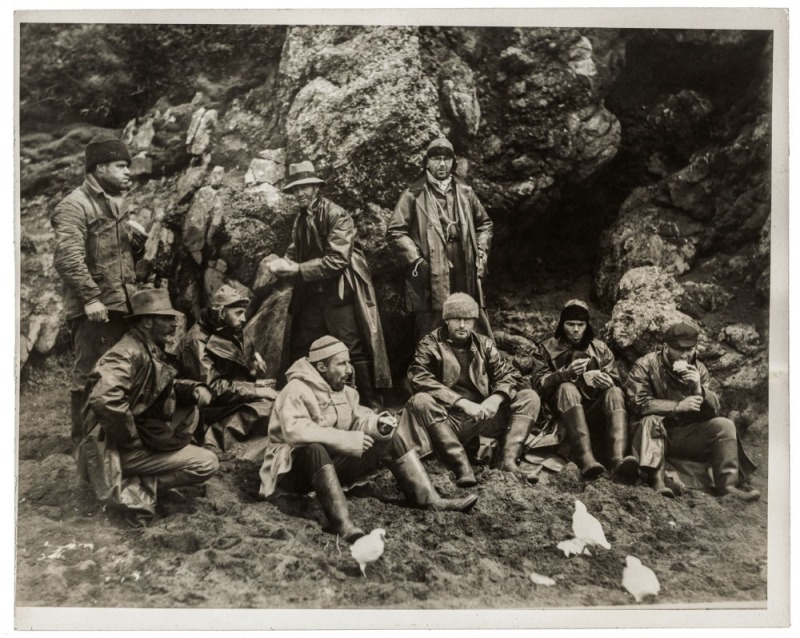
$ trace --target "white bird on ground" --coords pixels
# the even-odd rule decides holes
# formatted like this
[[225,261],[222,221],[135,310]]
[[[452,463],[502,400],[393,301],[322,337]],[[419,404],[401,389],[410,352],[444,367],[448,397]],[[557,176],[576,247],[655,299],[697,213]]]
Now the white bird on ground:
[[380,558],[384,551],[386,531],[382,528],[376,528],[367,535],[361,537],[354,542],[350,548],[351,554],[358,563],[363,576],[366,578],[365,568],[367,564],[377,561]]
[[561,541],[557,544],[557,548],[562,551],[566,557],[570,557],[572,555],[578,555],[583,554],[591,556],[591,553],[584,542],[577,538],[573,538]]
[[596,518],[589,514],[585,505],[579,500],[575,500],[575,511],[572,518],[573,524],[572,528],[574,537],[582,541],[588,546],[600,546],[610,550],[611,546],[606,539],[602,526]]
[[626,566],[623,571],[622,584],[625,589],[634,596],[636,602],[641,602],[644,597],[650,595],[656,596],[660,590],[660,584],[654,572],[649,568],[643,565],[637,557],[629,555],[626,558]]

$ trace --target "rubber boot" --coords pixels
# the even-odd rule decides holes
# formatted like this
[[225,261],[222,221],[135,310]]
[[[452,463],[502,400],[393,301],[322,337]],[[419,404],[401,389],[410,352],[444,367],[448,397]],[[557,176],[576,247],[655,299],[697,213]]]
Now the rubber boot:
[[83,430],[82,413],[83,399],[84,394],[83,391],[71,391],[70,395],[71,401],[71,441],[76,445],[81,441]]
[[604,473],[605,469],[594,457],[591,448],[590,437],[584,411],[581,405],[575,405],[563,413],[562,417],[566,427],[567,435],[573,454],[577,456],[577,464],[584,480],[594,480]]
[[638,475],[638,460],[633,455],[624,455],[628,449],[629,440],[628,429],[628,418],[626,410],[616,410],[611,413],[608,435],[611,451],[611,471],[612,479],[619,479],[630,482],[634,481]]
[[365,534],[362,530],[355,525],[350,518],[347,501],[334,467],[332,464],[326,464],[315,473],[312,478],[312,484],[316,493],[316,497],[328,520],[331,531],[341,537],[350,544]]
[[448,499],[441,497],[435,489],[416,451],[411,450],[399,458],[389,463],[389,467],[403,493],[412,503],[425,509],[436,511],[452,511],[467,512],[474,506],[478,499],[478,495],[470,494],[462,498]]
[[715,444],[712,454],[712,467],[719,496],[730,495],[745,502],[754,502],[760,498],[760,494],[757,490],[747,491],[742,490],[737,487],[739,478],[738,445],[736,439],[726,439]]
[[509,425],[505,437],[502,454],[502,461],[500,467],[501,471],[512,472],[522,477],[531,484],[538,483],[538,476],[520,466],[518,461],[522,453],[522,450],[533,422],[532,418],[525,416],[516,416],[512,415],[509,420]]
[[478,484],[465,450],[446,419],[433,424],[427,429],[433,446],[439,458],[449,469],[455,473],[455,482],[458,487],[472,487]]
[[360,404],[370,408],[376,412],[382,411],[383,407],[381,399],[375,389],[373,384],[372,367],[369,361],[352,362],[354,373],[354,381],[360,397]]
[[666,486],[665,481],[665,463],[663,458],[662,458],[658,467],[654,468],[650,467],[642,467],[641,469],[645,476],[646,480],[650,486],[657,494],[670,498],[674,498],[675,494],[672,489]]

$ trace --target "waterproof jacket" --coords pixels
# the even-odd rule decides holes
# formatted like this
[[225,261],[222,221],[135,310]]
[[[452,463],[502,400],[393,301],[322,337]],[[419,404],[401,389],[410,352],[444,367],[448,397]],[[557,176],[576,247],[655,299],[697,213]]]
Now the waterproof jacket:
[[56,237],[56,244],[53,263],[63,282],[63,296],[66,319],[71,319],[84,314],[84,305],[95,300],[101,301],[109,311],[130,312],[130,297],[135,291],[134,253],[128,224],[129,216],[124,200],[110,198],[91,175],[87,177],[83,184],[73,191],[56,206],[50,218]]
[[203,413],[213,421],[215,414],[228,412],[231,407],[235,408],[244,403],[262,400],[256,390],[257,375],[255,367],[256,350],[252,338],[244,335],[242,343],[212,330],[202,323],[198,321],[182,338],[178,351],[178,358],[182,375],[206,385],[211,389],[213,396],[211,404],[203,408]]
[[143,448],[156,452],[165,452],[180,449],[189,443],[199,420],[197,409],[192,400],[193,389],[202,384],[188,380],[176,378],[177,369],[167,361],[167,355],[150,338],[144,330],[134,327],[100,358],[88,379],[86,389],[87,398],[83,413],[85,434],[99,424],[106,436],[121,453]]
[[705,421],[719,415],[720,403],[718,397],[709,387],[709,373],[704,365],[696,359],[690,363],[695,366],[700,374],[704,399],[700,412],[688,413],[673,413],[679,402],[690,395],[691,389],[684,384],[667,359],[666,348],[661,351],[650,353],[637,360],[629,372],[624,388],[633,419],[638,420],[648,415],[665,416],[665,425],[687,425],[691,423]]
[[621,387],[622,384],[613,353],[605,343],[594,338],[585,349],[578,349],[558,338],[552,337],[539,344],[532,354],[533,365],[532,378],[533,387],[545,402],[553,398],[559,386],[566,382],[575,382],[585,400],[593,400],[603,393],[586,385],[581,377],[573,379],[566,370],[575,358],[584,358],[588,355],[590,362],[586,371],[597,370],[607,373],[613,380],[616,386]]
[[274,492],[279,476],[292,468],[292,456],[295,449],[313,443],[321,443],[332,455],[358,457],[362,455],[365,432],[375,439],[385,438],[377,430],[378,415],[369,408],[359,405],[359,396],[356,390],[346,385],[342,391],[334,391],[307,358],[300,358],[286,372],[288,382],[278,395],[271,415],[268,434],[269,439],[260,473],[262,483],[260,489],[261,496],[268,497]]
[[[408,374],[412,392],[426,392],[449,408],[463,397],[451,388],[458,383],[461,367],[448,340],[447,326],[443,326],[425,336],[418,344]],[[470,380],[484,399],[495,393],[501,393],[513,400],[524,382],[513,364],[504,357],[490,338],[473,332],[470,338],[470,349],[472,356],[469,372]]]
[[[441,310],[446,299],[451,294],[450,285],[450,268],[445,237],[435,201],[424,174],[402,193],[387,226],[387,241],[407,266],[405,285],[405,311]],[[455,189],[455,207],[460,230],[460,243],[464,253],[467,272],[467,293],[484,306],[483,296],[477,270],[477,258],[479,250],[489,255],[493,231],[493,224],[471,187],[454,174],[450,187]],[[421,269],[413,267],[420,257],[426,265],[422,270],[423,274],[429,272],[429,281],[422,294],[414,279]]]
[[[351,216],[344,209],[319,195],[311,205],[310,210],[301,212],[295,220],[291,244],[284,255],[299,264],[300,273],[296,280],[290,312],[295,313],[302,298],[304,286],[323,284],[342,300],[351,289],[354,295],[355,312],[363,339],[372,357],[375,388],[391,388],[391,374],[370,271],[364,255],[356,245],[356,230]],[[322,257],[311,257],[319,253]]]

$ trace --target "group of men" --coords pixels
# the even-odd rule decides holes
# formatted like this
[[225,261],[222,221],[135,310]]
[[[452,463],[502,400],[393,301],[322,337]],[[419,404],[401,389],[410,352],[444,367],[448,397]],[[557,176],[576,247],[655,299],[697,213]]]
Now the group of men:
[[217,471],[220,457],[237,441],[261,437],[265,442],[260,494],[268,498],[279,489],[315,493],[332,531],[351,542],[364,533],[350,518],[344,489],[388,467],[411,504],[433,510],[469,511],[477,501],[475,493],[445,499],[435,490],[419,457],[432,451],[454,474],[457,489],[477,485],[474,467],[481,441],[495,441],[497,452],[488,462],[533,484],[538,474],[523,459],[531,433],[549,425],[564,434],[584,480],[594,480],[608,469],[615,480],[634,482],[641,473],[656,492],[673,498],[685,486],[665,478],[666,459],[694,460],[699,484],[750,502],[760,495],[738,488],[742,475],[752,470],[730,420],[719,416],[719,401],[708,386],[708,371],[696,358],[697,329],[685,323],[667,328],[662,349],[638,360],[623,384],[610,348],[594,336],[587,304],[577,299],[565,304],[554,336],[538,345],[530,381],[496,348],[481,292],[492,239],[492,223],[473,190],[453,173],[454,150],[448,139],[436,139],[427,147],[422,174],[402,194],[387,226],[387,240],[406,263],[405,310],[414,313],[418,344],[407,374],[412,394],[399,418],[383,409],[380,391],[392,383],[369,265],[357,245],[355,223],[347,212],[320,194],[325,183],[308,161],[290,165],[285,191],[294,196],[300,209],[285,257],[269,262],[273,276],[293,280],[288,342],[291,359],[285,386],[278,392],[263,359],[243,330],[250,301],[229,285],[220,286],[171,356],[164,347],[174,336],[179,316],[164,289],[136,290],[134,265],[148,235],[129,217],[123,194],[130,188],[129,151],[119,139],[100,134],[86,146],[86,181],[56,206],[51,219],[58,240],[54,262],[61,277],[75,355],[72,382],[72,429],[81,470],[106,502],[137,513],[133,520],[146,523],[160,494],[179,486],[204,482]]

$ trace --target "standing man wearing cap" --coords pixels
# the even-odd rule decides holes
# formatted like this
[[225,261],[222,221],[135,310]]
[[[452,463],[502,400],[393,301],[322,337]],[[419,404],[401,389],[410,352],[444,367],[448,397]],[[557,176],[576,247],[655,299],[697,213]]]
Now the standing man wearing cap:
[[246,322],[246,311],[250,300],[228,285],[222,285],[212,296],[208,307],[203,309],[201,318],[184,336],[177,351],[183,376],[205,384],[211,389],[213,396],[211,403],[202,409],[203,426],[206,430],[204,439],[206,446],[220,453],[230,448],[232,438],[241,440],[251,436],[266,435],[273,402],[277,395],[273,381],[266,380],[266,365],[258,352],[252,339],[244,334],[243,328]]
[[407,266],[405,286],[405,310],[415,314],[417,340],[443,325],[442,308],[450,293],[463,292],[478,300],[479,308],[478,332],[491,336],[488,318],[484,310],[482,280],[486,274],[493,229],[493,224],[471,187],[454,174],[454,153],[452,144],[444,137],[429,143],[424,160],[424,173],[403,192],[387,225],[387,241]]
[[283,487],[294,491],[307,492],[313,489],[333,532],[351,543],[365,533],[351,521],[343,487],[362,483],[386,464],[407,498],[416,506],[435,511],[469,511],[477,501],[475,494],[459,499],[443,499],[436,491],[415,450],[408,445],[409,436],[388,412],[377,413],[358,403],[359,395],[344,382],[352,372],[349,353],[345,344],[332,336],[325,336],[313,342],[307,357],[300,358],[287,371],[288,383],[278,395],[269,425],[269,440],[260,474],[262,482],[260,493],[265,497],[272,495],[280,482]]
[[134,259],[142,254],[146,235],[138,224],[131,225],[123,196],[131,186],[129,167],[131,159],[128,150],[122,141],[105,132],[93,138],[85,149],[86,177],[84,183],[73,191],[55,207],[50,220],[56,235],[54,265],[62,279],[65,316],[69,323],[74,354],[71,389],[72,438],[76,443],[81,437],[81,409],[84,387],[89,373],[100,356],[119,340],[128,327],[122,317],[130,311],[130,297],[135,289]]
[[605,343],[595,338],[586,302],[574,299],[567,302],[562,309],[555,336],[541,343],[533,354],[532,384],[546,403],[549,412],[563,423],[572,452],[584,479],[593,480],[604,472],[604,467],[594,458],[590,429],[603,435],[612,477],[635,480],[638,472],[636,458],[627,454],[629,445],[628,418],[621,382],[613,353]]
[[[180,312],[172,308],[167,289],[149,289],[137,292],[131,296],[132,311],[129,331],[99,359],[87,382],[87,400],[83,413],[85,434],[79,448],[78,465],[84,476],[92,482],[99,497],[111,506],[127,508],[131,523],[145,524],[154,511],[147,504],[154,504],[158,494],[172,488],[204,482],[218,470],[218,461],[215,453],[191,443],[199,422],[198,406],[208,405],[212,397],[208,386],[194,381],[177,378],[177,369],[171,363],[164,347],[175,332]],[[118,458],[118,465],[88,454],[98,440]],[[121,475],[113,476],[115,464],[121,471]]]
[[464,447],[480,435],[492,438],[503,438],[501,470],[521,474],[533,484],[539,479],[532,473],[524,471],[519,464],[524,443],[539,413],[540,403],[538,395],[524,384],[522,377],[510,362],[502,356],[491,339],[473,332],[479,313],[478,304],[466,293],[453,293],[443,304],[444,326],[431,332],[419,342],[408,375],[413,394],[406,407],[407,417],[427,430],[436,455],[454,473],[458,487],[470,487],[478,484]]
[[327,182],[318,177],[310,161],[290,165],[287,185],[282,189],[294,196],[300,208],[293,230],[293,239],[284,258],[272,262],[271,271],[275,276],[296,278],[290,309],[291,316],[290,362],[307,355],[311,342],[329,333],[344,342],[350,351],[356,386],[365,405],[379,409],[381,404],[376,388],[391,388],[390,369],[370,271],[363,254],[356,244],[356,230],[351,216],[339,206],[321,196],[319,187]]
[[[637,360],[626,381],[625,390],[633,413],[638,420],[633,425],[633,450],[652,488],[661,495],[674,498],[675,492],[665,484],[665,460],[689,459],[711,465],[713,485],[718,495],[729,494],[743,501],[756,501],[760,496],[759,492],[739,490],[740,481],[755,470],[755,466],[747,456],[738,438],[735,424],[729,419],[719,416],[720,404],[718,397],[709,387],[709,373],[703,363],[697,360],[698,329],[688,324],[676,323],[666,329],[662,348]],[[707,466],[697,476],[685,475],[698,488],[706,484]],[[678,489],[682,490],[682,484],[675,484]]]

